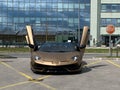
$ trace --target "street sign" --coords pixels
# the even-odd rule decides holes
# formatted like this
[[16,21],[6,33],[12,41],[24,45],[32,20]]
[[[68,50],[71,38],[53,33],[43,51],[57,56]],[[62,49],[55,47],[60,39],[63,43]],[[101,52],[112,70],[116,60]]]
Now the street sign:
[[115,29],[114,25],[110,24],[108,25],[107,26],[106,31],[109,35],[110,34],[114,33]]

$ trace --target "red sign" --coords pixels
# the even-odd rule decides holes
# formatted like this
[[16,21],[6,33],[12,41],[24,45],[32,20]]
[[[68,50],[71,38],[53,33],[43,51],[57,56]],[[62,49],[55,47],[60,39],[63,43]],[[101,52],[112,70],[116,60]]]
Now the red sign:
[[115,30],[115,29],[114,25],[110,24],[108,25],[107,26],[106,31],[107,33],[112,34]]

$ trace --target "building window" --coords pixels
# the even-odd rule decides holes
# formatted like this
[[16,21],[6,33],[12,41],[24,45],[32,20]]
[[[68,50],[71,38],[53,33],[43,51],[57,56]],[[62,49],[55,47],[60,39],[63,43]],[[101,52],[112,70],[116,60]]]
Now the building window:
[[101,4],[101,12],[104,12],[102,13],[107,12],[116,12],[114,13],[120,12],[120,4]]
[[116,27],[120,27],[120,18],[102,18],[101,21],[101,27],[105,27],[109,24],[112,24]]

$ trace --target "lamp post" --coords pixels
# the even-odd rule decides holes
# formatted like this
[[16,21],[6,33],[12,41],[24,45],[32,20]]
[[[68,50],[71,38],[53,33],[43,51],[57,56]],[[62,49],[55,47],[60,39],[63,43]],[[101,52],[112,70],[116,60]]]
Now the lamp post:
[[80,14],[79,9],[80,11],[80,5],[78,8],[78,33],[77,31],[78,35],[78,43],[80,40]]
[[46,43],[48,40],[48,22],[46,25],[46,34],[45,32],[46,38]]

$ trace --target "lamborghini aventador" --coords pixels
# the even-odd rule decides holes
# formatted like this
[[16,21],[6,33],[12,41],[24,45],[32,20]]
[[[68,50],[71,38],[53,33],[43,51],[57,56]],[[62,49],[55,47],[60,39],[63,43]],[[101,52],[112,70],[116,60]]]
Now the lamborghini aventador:
[[85,49],[88,37],[88,26],[84,27],[82,36],[81,41],[82,42],[75,44],[77,43],[66,42],[62,43],[56,42],[47,42],[43,44],[38,47],[38,46],[35,42],[35,40],[32,28],[30,27],[32,26],[27,26],[27,32],[26,39],[28,44],[31,49],[31,70],[36,73],[41,72],[77,72],[81,71],[84,64],[85,64],[83,60],[82,59],[82,58],[84,54]]

